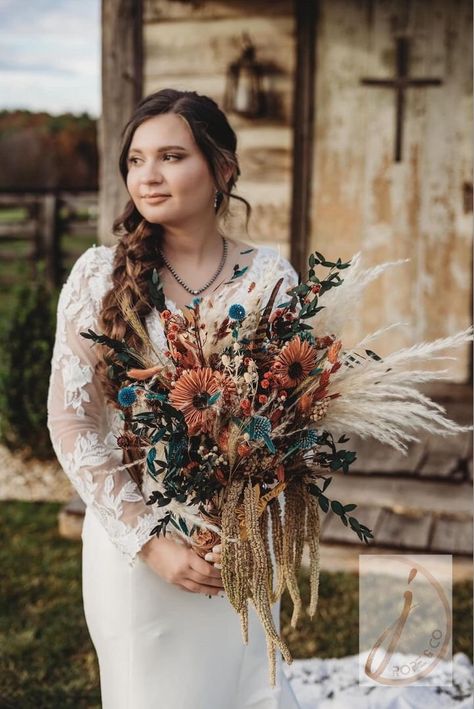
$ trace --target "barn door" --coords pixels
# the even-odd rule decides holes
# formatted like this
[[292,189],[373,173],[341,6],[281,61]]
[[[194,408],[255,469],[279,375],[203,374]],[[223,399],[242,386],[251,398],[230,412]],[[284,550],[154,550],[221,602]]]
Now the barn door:
[[[316,54],[313,186],[310,214],[311,247],[330,257],[349,258],[355,252],[362,249],[367,263],[409,258],[410,262],[387,273],[369,289],[364,300],[361,320],[352,324],[346,336],[356,338],[389,322],[404,321],[408,327],[392,332],[374,348],[381,353],[425,339],[435,339],[466,327],[471,319],[472,267],[472,191],[471,158],[472,82],[472,13],[470,0],[429,0],[362,2],[355,0],[321,0],[317,25]],[[455,381],[465,381],[469,378],[470,350],[467,346],[451,369]]]

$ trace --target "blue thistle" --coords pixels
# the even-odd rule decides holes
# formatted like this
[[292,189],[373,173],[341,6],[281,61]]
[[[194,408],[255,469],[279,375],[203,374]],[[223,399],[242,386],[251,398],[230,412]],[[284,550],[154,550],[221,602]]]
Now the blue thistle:
[[239,304],[233,304],[229,309],[228,314],[231,319],[239,321],[243,320],[246,314],[245,308]]
[[137,399],[137,396],[134,387],[130,386],[126,386],[119,390],[117,397],[119,404],[124,407],[128,407],[133,405]]
[[262,438],[265,434],[269,435],[271,432],[271,421],[266,417],[257,415],[253,417],[253,422],[254,428],[253,430],[254,438]]
[[251,440],[263,440],[270,452],[275,453],[275,447],[270,435],[272,430],[271,421],[266,417],[258,415],[252,416],[252,418],[247,428]]
[[302,449],[309,449],[315,446],[318,442],[319,436],[317,431],[313,429],[309,429],[301,435],[299,443],[299,447]]

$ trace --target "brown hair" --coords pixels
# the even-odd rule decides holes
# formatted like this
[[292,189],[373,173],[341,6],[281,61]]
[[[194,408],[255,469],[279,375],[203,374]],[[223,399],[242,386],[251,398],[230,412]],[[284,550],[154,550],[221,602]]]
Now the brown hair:
[[[184,120],[192,132],[196,143],[206,160],[218,190],[216,212],[219,216],[226,217],[229,212],[229,203],[231,197],[244,203],[246,208],[246,231],[252,208],[245,199],[230,193],[241,173],[236,152],[237,138],[226,117],[215,101],[194,91],[183,91],[166,88],[151,94],[140,101],[122,132],[122,144],[119,162],[120,172],[126,185],[128,166],[127,159],[129,149],[135,130],[146,120],[160,114],[175,113]],[[126,341],[128,345],[140,351],[139,337],[124,318],[116,297],[117,290],[126,297],[145,329],[145,319],[153,307],[149,300],[148,281],[154,268],[159,269],[163,264],[158,248],[163,231],[161,225],[149,223],[138,211],[133,201],[129,200],[122,214],[114,221],[112,231],[120,238],[114,255],[111,289],[104,295],[99,322],[100,332],[112,338]],[[113,350],[100,346],[96,373],[103,388],[106,399],[116,408],[120,408],[116,398],[120,385],[109,378],[107,371]],[[230,165],[233,169],[230,178],[225,182],[224,171]]]

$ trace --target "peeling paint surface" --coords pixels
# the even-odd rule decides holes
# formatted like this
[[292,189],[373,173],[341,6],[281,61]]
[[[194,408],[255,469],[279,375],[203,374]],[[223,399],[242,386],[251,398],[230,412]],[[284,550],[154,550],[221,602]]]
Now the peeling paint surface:
[[[392,331],[373,348],[381,354],[423,340],[445,336],[467,327],[472,319],[472,213],[465,213],[465,183],[472,183],[472,38],[472,8],[467,0],[425,2],[416,0],[408,5],[392,0],[369,4],[348,0],[321,0],[317,43],[316,108],[315,124],[314,191],[311,214],[311,247],[330,257],[348,258],[361,249],[368,264],[409,257],[409,263],[388,272],[368,288],[361,304],[360,318],[348,327],[347,339],[353,341],[388,322],[407,322],[409,326]],[[406,95],[402,162],[394,162],[395,121],[395,90],[361,85],[361,78],[392,78],[396,71],[395,45],[398,32],[410,37],[409,76],[441,78],[442,86],[408,88]],[[469,346],[452,353],[458,360],[448,365],[454,382],[469,379]]]

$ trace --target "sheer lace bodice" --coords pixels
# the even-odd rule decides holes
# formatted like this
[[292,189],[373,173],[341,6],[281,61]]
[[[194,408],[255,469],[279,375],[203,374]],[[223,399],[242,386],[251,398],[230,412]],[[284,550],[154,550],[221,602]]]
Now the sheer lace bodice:
[[[126,471],[120,468],[122,461],[122,450],[117,446],[116,439],[123,429],[123,421],[119,412],[106,402],[100,383],[94,373],[98,348],[79,334],[89,328],[99,333],[97,322],[103,297],[110,288],[115,246],[93,246],[86,250],[75,263],[61,291],[58,303],[56,335],[52,359],[47,405],[48,415],[48,427],[53,447],[59,461],[74,487],[84,502],[97,516],[112,541],[126,556],[131,566],[135,563],[137,553],[150,537],[150,532],[156,524],[159,511],[145,504],[148,497],[145,485],[142,493]],[[260,288],[265,295],[271,273],[271,284],[283,276],[284,280],[279,293],[297,283],[297,275],[291,264],[272,247],[259,247],[249,270],[235,282],[223,287],[214,295],[203,297],[209,306],[209,299],[216,304],[216,314],[218,304],[230,304],[229,297],[245,305],[249,297],[248,286],[255,282],[252,297]],[[147,318],[147,328],[151,339],[158,350],[166,349],[166,342],[158,312],[152,311]],[[172,300],[167,299],[167,307],[174,312],[180,312]]]

